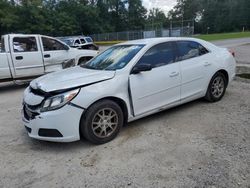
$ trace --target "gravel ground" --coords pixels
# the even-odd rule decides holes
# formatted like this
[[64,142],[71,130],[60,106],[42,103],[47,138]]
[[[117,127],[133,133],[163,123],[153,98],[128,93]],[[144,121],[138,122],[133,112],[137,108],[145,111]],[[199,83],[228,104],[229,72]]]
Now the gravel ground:
[[0,93],[0,115],[0,187],[130,187],[250,187],[250,100],[249,96],[250,84],[236,80],[229,87],[224,99],[220,102],[211,104],[202,100],[198,100],[154,115],[129,124],[121,132],[115,140],[105,145],[95,146],[83,140],[73,143],[63,144],[38,141],[29,138],[21,122],[20,111],[22,98],[23,86],[2,86]]
[[203,100],[198,100],[148,117],[128,124],[121,132],[115,140],[104,145],[96,146],[91,144],[84,140],[72,143],[53,143],[34,140],[28,137],[22,123],[20,114],[23,90],[27,86],[15,86],[8,84],[0,84],[0,188],[25,187],[97,187],[105,188],[116,187],[205,187],[215,188],[242,187],[250,188],[250,81],[237,78],[229,87],[222,101],[215,103],[208,103]]
[[250,66],[250,43],[246,44],[245,44],[238,46],[228,48],[235,52],[235,56],[238,63],[243,64],[249,64]]

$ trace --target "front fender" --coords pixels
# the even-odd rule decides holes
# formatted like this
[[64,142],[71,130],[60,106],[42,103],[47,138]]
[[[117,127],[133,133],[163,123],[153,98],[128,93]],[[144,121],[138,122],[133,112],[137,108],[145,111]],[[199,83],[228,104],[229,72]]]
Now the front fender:
[[128,114],[129,118],[131,115],[131,109],[129,96],[128,91],[128,79],[125,79],[119,76],[115,76],[114,78],[101,82],[91,85],[84,87],[82,87],[80,92],[77,96],[77,97],[73,99],[72,103],[76,104],[82,107],[83,108],[87,109],[93,104],[97,101],[98,101],[105,98],[109,98],[111,97],[120,99],[125,102],[126,106],[127,106]]

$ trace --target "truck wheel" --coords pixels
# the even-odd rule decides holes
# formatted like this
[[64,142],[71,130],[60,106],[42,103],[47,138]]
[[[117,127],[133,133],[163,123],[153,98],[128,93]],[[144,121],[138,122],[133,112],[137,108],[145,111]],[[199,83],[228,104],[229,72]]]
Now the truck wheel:
[[83,116],[81,120],[80,129],[82,134],[86,139],[95,144],[103,144],[108,142],[112,140],[116,137],[124,123],[123,113],[119,105],[111,100],[102,100],[92,105],[86,112]]

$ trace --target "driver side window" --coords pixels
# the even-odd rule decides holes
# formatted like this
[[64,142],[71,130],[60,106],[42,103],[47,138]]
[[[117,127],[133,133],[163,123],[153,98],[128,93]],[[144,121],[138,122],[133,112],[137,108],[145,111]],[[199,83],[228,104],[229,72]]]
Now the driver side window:
[[50,38],[42,37],[42,39],[43,47],[44,51],[54,51],[61,50],[65,50],[65,49],[64,45],[56,40]]
[[175,61],[175,50],[174,46],[172,42],[165,42],[167,43],[163,43],[156,45],[147,51],[138,62],[137,65],[144,64],[148,64],[152,66],[152,68],[154,68],[162,66],[176,62]]

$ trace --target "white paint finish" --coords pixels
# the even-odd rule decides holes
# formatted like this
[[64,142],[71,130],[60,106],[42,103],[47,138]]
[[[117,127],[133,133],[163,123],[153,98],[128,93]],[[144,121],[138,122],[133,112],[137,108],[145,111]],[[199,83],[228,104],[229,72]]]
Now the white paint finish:
[[29,88],[26,88],[24,92],[24,96],[23,101],[26,103],[30,105],[34,105],[32,106],[40,104],[43,100],[44,98],[38,95],[36,95],[32,93],[31,93]]
[[6,53],[1,53],[0,51],[0,79],[11,78],[10,70],[9,67],[8,62],[8,58]]
[[[39,78],[30,83],[34,89],[38,85],[47,92],[74,87],[81,87],[79,94],[71,101],[75,104],[86,109],[97,101],[107,97],[114,97],[124,101],[128,110],[128,121],[132,121],[168,108],[194,100],[204,96],[206,92],[209,82],[214,74],[218,71],[222,69],[228,72],[229,76],[229,81],[231,81],[235,75],[235,61],[232,55],[227,50],[215,46],[207,42],[198,39],[182,38],[164,38],[158,39],[130,41],[123,44],[144,44],[145,46],[123,69],[114,71],[86,70],[80,67],[71,68],[67,70],[56,72]],[[146,51],[153,46],[159,43],[177,40],[188,40],[198,42],[208,49],[211,53],[198,57],[155,68],[150,71],[141,73],[134,75],[130,75],[131,70],[139,59],[143,56]],[[42,119],[31,120],[30,123],[37,128],[55,121],[60,121],[60,127],[55,125],[56,128],[65,131],[65,139],[43,138],[44,140],[57,141],[72,141],[79,138],[79,126],[80,116],[76,118],[74,110],[81,108],[73,107],[69,108],[67,104],[59,110],[49,111],[51,112],[41,113]],[[69,130],[67,118],[72,119],[71,126],[73,126],[73,139],[68,135],[72,135],[72,130]],[[40,139],[35,134],[31,137]],[[82,86],[87,83],[89,86]],[[53,115],[53,120],[49,118]],[[131,93],[128,91],[130,86]],[[78,129],[78,132],[74,130]]]
[[[5,52],[0,52],[0,63],[1,61],[0,70],[1,74],[0,79],[4,79],[6,78],[10,79],[13,77],[14,80],[19,79],[23,77],[29,77],[41,75],[46,73],[55,71],[62,70],[62,63],[68,60],[74,59],[76,65],[81,57],[93,57],[97,55],[99,51],[89,50],[80,50],[72,48],[69,48],[69,50],[65,50],[44,52],[42,45],[41,35],[35,35],[13,34],[8,35],[4,35],[5,47]],[[14,37],[24,38],[31,37],[35,37],[37,44],[37,51],[27,52],[14,52],[13,39]],[[45,54],[50,54],[51,58],[44,58]],[[17,60],[16,58],[20,57],[23,59]],[[42,37],[47,37],[46,35]],[[53,40],[59,41],[56,39]],[[52,39],[54,38],[48,37]]]
[[181,72],[181,99],[184,99],[194,95],[202,95],[205,88],[206,90],[207,86],[206,84],[211,78],[208,77],[208,72],[213,61],[211,58],[211,54],[207,54],[199,57],[186,60],[180,62]]
[[[21,36],[11,35],[9,39],[10,46],[11,46],[10,50],[13,63],[15,72],[14,72],[13,76],[16,78],[32,76],[40,75],[44,74],[43,58],[42,55],[40,46],[38,42],[38,37],[37,35]],[[13,39],[16,37],[23,38],[34,37],[36,40],[37,51],[27,52],[15,52],[14,49]],[[21,57],[23,58],[19,60],[16,58]]]
[[153,110],[180,100],[180,87],[181,81],[179,63],[174,63],[168,65],[162,66],[154,69],[148,72],[144,72],[134,75],[130,75],[130,82],[131,93],[133,101],[133,106],[135,115],[140,115],[149,111]]
[[[80,139],[79,130],[79,128],[80,118],[83,112],[83,110],[78,108],[73,107],[69,105],[67,105],[55,111],[52,111],[43,113],[36,118],[30,121],[28,121],[24,119],[23,120],[24,125],[32,129],[32,132],[28,134],[30,137],[41,140],[44,140],[56,142],[70,142],[75,141]],[[65,137],[54,138],[44,137],[38,136],[38,132],[40,128],[49,129],[56,129]]]
[[109,79],[113,78],[115,74],[115,71],[99,71],[87,69],[85,69],[79,66],[75,66],[77,67],[70,68],[60,71],[45,75],[34,80],[29,84],[35,89],[39,86],[39,88],[47,92],[75,87],[79,86],[79,84],[83,86],[91,83]]

